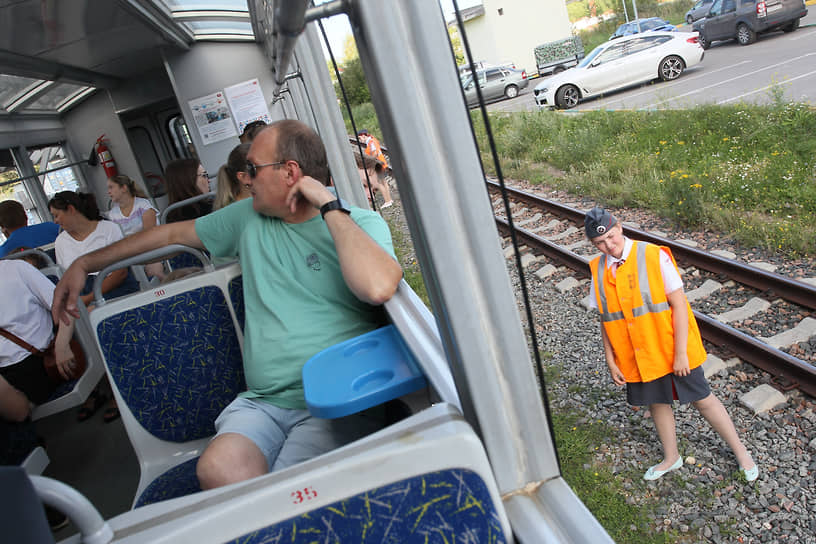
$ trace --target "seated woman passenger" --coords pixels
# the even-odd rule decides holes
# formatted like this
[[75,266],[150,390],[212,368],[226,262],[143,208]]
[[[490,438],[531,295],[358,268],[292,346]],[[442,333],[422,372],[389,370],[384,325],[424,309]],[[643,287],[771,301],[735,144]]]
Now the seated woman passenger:
[[107,219],[119,225],[125,237],[145,229],[157,225],[157,210],[151,203],[136,187],[134,180],[124,175],[118,175],[108,179],[107,185],[108,194],[113,204],[107,215]]
[[230,153],[226,164],[222,165],[218,172],[217,181],[216,197],[213,205],[213,209],[220,209],[234,202],[250,197],[251,195],[246,184],[248,177],[246,170],[246,159],[251,143],[243,143],[235,147]]
[[[108,179],[107,186],[108,194],[114,204],[106,215],[107,219],[119,225],[124,235],[128,236],[140,231],[157,225],[157,210],[153,205],[136,186],[134,180],[124,175],[118,175]],[[148,276],[164,277],[163,265],[159,263],[153,263],[145,266],[145,271]]]
[[[165,170],[165,177],[168,193],[169,205],[210,192],[208,175],[206,171],[197,159],[179,159],[169,163]],[[166,217],[166,223],[185,221],[209,214],[212,210],[212,203],[207,198],[191,204],[171,210]]]
[[[123,238],[122,230],[114,223],[103,219],[98,208],[93,194],[64,191],[56,194],[49,202],[49,207],[55,221],[63,230],[56,239],[55,248],[57,262],[63,269],[67,269],[75,259],[87,253],[104,247]],[[138,285],[127,269],[120,269],[107,276],[102,282],[102,293],[109,299],[125,295],[138,290]],[[89,278],[80,297],[87,306],[93,301],[92,288],[95,274]]]
[[[66,270],[78,257],[107,246],[123,238],[122,230],[115,223],[102,219],[93,194],[64,191],[55,195],[49,202],[49,207],[56,223],[63,228],[55,243],[57,263]],[[118,269],[103,279],[101,289],[107,300],[138,291],[138,284],[128,269]],[[106,395],[96,389],[78,412],[77,419],[82,422],[92,416],[104,402]],[[89,275],[80,297],[87,307],[93,300],[93,285],[97,274]],[[113,397],[103,417],[107,423],[119,418],[119,412]]]

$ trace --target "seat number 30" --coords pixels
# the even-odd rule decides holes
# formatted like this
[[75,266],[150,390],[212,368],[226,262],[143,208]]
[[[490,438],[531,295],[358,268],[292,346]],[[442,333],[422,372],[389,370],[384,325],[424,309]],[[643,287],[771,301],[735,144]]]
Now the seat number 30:
[[317,497],[317,492],[310,486],[305,488],[295,491],[290,494],[293,504],[300,504],[306,501],[311,500]]

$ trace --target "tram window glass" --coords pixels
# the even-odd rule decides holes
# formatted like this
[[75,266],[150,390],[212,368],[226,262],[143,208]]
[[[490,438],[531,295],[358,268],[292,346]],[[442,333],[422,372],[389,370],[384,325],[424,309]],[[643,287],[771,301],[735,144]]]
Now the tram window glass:
[[194,146],[186,124],[182,116],[178,115],[168,120],[168,130],[177,157],[182,158],[197,158]]
[[4,74],[0,78],[0,105],[5,109],[20,95],[36,84],[38,84],[41,80]]
[[64,149],[60,144],[28,149],[29,157],[37,172],[46,172],[39,179],[44,193],[49,200],[55,193],[62,191],[77,191],[79,187],[79,180],[65,155]]
[[33,110],[53,110],[67,98],[86,86],[63,83],[56,86],[26,107],[26,109]]

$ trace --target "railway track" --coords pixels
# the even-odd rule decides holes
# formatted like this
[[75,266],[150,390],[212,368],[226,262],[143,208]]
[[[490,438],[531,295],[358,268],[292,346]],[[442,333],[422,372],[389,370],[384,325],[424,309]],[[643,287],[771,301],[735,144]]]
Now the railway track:
[[[776,388],[785,391],[796,388],[816,398],[816,356],[803,359],[792,354],[799,342],[806,342],[816,334],[816,286],[737,261],[736,256],[725,251],[707,252],[654,233],[623,223],[625,233],[630,237],[670,247],[682,271],[686,290],[704,339],[724,351],[769,373]],[[520,244],[528,246],[541,266],[535,273],[542,279],[554,273],[557,266],[567,266],[580,280],[570,277],[563,277],[561,289],[567,291],[587,283],[590,276],[588,261],[598,252],[585,238],[583,231],[584,211],[518,189],[507,187],[508,196],[514,205],[513,220]],[[498,228],[504,235],[510,235],[498,184],[488,180],[488,188],[492,197]],[[776,329],[776,335],[760,338],[747,326],[760,319],[766,329]],[[807,316],[793,326],[780,318],[778,314]],[[586,294],[586,286],[580,292]]]

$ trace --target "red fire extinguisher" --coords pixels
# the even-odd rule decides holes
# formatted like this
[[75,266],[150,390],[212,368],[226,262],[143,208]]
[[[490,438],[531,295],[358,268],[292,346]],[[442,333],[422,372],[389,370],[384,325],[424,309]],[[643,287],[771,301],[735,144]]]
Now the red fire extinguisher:
[[105,171],[107,178],[115,177],[118,174],[117,167],[110,151],[104,140],[105,135],[104,134],[98,138],[96,142],[96,151],[99,163],[101,163]]

